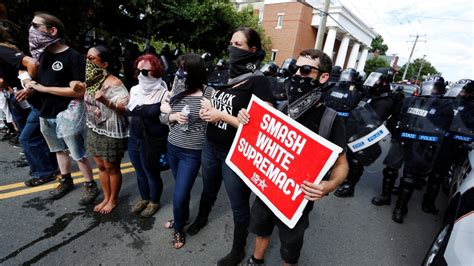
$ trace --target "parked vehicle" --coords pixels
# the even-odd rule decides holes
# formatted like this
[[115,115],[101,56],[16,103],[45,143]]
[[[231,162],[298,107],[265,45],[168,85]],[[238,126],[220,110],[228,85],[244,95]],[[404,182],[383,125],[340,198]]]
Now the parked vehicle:
[[474,261],[474,173],[472,169],[474,165],[474,151],[471,150],[463,164],[455,167],[451,184],[451,196],[445,216],[445,220],[442,228],[434,240],[423,262],[423,265],[473,265]]
[[403,91],[406,97],[415,96],[417,96],[418,95],[420,90],[418,85],[413,84],[401,83],[392,83],[390,84],[392,92],[393,91]]

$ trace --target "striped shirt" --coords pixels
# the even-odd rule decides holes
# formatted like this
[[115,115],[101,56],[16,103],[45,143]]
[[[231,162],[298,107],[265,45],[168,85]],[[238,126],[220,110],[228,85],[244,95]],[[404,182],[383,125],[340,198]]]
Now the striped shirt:
[[201,150],[202,148],[205,135],[206,123],[199,116],[199,111],[201,107],[201,100],[204,96],[186,96],[181,99],[177,100],[171,107],[173,113],[181,112],[184,106],[188,105],[190,110],[189,121],[187,125],[187,129],[183,128],[183,125],[176,122],[170,123],[170,131],[168,136],[168,140],[171,144],[182,148],[196,150]]

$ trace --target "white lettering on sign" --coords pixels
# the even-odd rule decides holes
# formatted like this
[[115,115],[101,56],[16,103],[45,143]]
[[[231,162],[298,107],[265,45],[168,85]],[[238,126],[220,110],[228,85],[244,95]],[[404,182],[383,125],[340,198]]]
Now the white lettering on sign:
[[410,107],[407,112],[411,114],[417,115],[420,116],[426,117],[428,113],[428,111],[422,109],[416,108],[414,108]]

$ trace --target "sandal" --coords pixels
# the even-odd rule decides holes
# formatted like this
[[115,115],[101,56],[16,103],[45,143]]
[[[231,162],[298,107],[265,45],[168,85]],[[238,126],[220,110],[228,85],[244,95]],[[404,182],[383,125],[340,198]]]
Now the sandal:
[[31,187],[33,187],[41,185],[54,180],[56,179],[56,176],[54,175],[50,175],[52,176],[47,176],[38,178],[34,177],[24,182],[25,185]]
[[[171,219],[167,221],[164,225],[165,228],[169,229],[173,229],[174,227],[174,225],[175,223],[173,219]],[[185,226],[190,224],[189,220],[186,220],[185,224]]]
[[[175,249],[179,249],[183,247],[185,244],[185,237],[184,233],[177,231],[175,231],[173,235],[173,246]],[[178,244],[179,246],[176,245]]]

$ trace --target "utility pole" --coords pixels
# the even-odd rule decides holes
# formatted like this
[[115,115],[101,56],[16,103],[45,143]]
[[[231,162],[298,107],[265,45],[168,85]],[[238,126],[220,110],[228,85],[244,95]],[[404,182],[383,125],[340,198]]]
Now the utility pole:
[[415,83],[417,85],[422,68],[425,61],[425,59],[426,55],[423,55],[422,61],[419,69]]
[[[421,36],[417,34],[418,35],[414,36],[410,35],[410,37],[415,37],[415,40],[409,57],[406,66],[402,79],[402,80],[406,80],[405,79],[409,65],[410,65],[411,58],[415,49],[416,45],[418,41],[419,37],[426,37],[426,35],[422,36]],[[426,40],[425,41],[426,43]]]
[[326,26],[327,18],[330,4],[330,0],[325,0],[324,10],[321,12],[320,13],[321,18],[320,21],[318,29],[315,47],[315,49],[322,50],[322,45],[324,37]]

